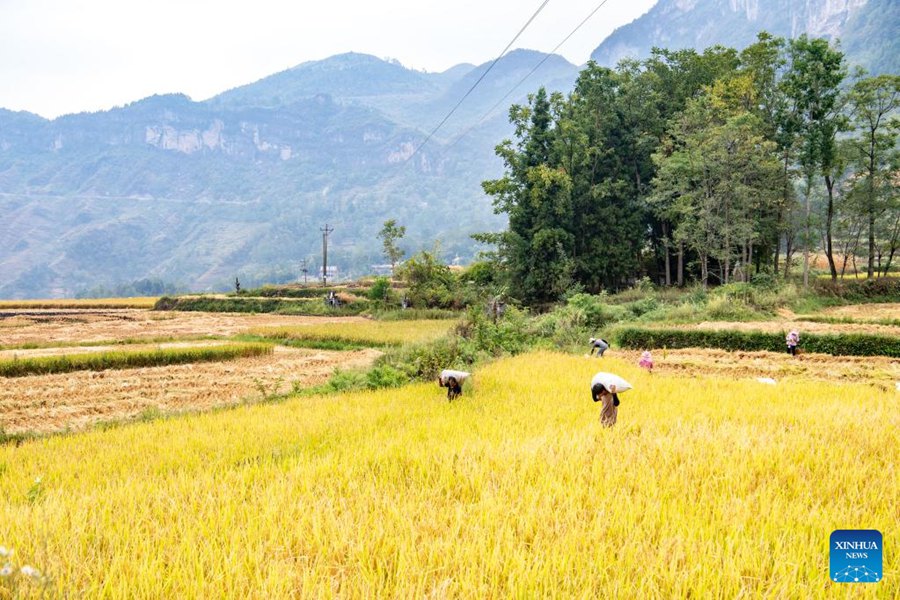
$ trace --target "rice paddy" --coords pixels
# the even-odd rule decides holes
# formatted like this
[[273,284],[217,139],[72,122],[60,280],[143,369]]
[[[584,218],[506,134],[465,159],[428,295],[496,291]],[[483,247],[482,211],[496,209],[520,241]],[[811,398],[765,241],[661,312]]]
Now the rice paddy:
[[444,335],[453,328],[454,322],[450,320],[417,320],[413,321],[368,321],[343,323],[339,325],[331,324],[318,324],[289,327],[260,328],[250,329],[249,334],[275,340],[292,341],[325,342],[329,341],[372,346],[390,346],[429,341]]
[[587,384],[600,361],[551,353],[535,353],[494,363],[475,373],[472,387],[459,402],[447,403],[438,387],[427,383],[386,391],[315,397],[38,440],[0,448],[0,545],[15,549],[16,562],[38,568],[47,579],[21,582],[20,591],[72,597],[203,597],[280,598],[383,597],[773,598],[896,597],[900,592],[900,553],[886,550],[883,582],[851,589],[829,582],[828,537],[838,527],[881,529],[887,549],[899,544],[897,465],[900,461],[900,414],[896,392],[872,386],[789,378],[774,387],[749,379],[650,375],[628,361],[607,357],[601,363],[630,380],[636,389],[623,395],[617,426],[602,429]]

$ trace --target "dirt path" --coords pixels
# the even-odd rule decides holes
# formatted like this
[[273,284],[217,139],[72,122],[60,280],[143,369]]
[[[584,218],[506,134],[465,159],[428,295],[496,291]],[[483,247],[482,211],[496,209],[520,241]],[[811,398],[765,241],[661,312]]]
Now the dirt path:
[[253,327],[289,326],[342,322],[365,321],[360,317],[315,317],[263,314],[210,313],[198,312],[163,312],[125,309],[121,310],[96,310],[0,311],[0,345],[15,345],[31,343],[66,342],[78,342],[169,337],[207,336],[229,336],[244,332]]
[[208,409],[249,399],[260,400],[263,393],[288,392],[295,386],[305,387],[325,382],[336,367],[351,368],[369,365],[381,353],[371,349],[348,352],[337,352],[277,347],[273,355],[233,361],[96,372],[83,372],[4,379],[0,394],[0,427],[7,433],[37,432],[44,433],[69,429],[79,430],[98,422],[131,418],[149,409],[157,409],[167,412]]

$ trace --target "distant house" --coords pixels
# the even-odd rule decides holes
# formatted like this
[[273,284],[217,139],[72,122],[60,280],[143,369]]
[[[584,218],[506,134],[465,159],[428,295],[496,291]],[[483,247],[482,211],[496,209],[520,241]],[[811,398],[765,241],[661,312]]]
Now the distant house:
[[[329,265],[327,268],[327,279],[336,279],[339,274],[339,269],[337,266]],[[323,267],[319,266],[318,273],[318,278],[322,279],[323,275],[322,268]]]
[[370,265],[370,269],[373,274],[381,276],[391,275],[391,264],[374,264]]

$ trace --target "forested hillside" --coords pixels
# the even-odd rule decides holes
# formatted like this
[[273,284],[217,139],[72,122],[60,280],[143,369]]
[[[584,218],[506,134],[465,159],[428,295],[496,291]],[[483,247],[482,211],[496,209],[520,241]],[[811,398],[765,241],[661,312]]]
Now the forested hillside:
[[900,119],[900,75],[849,78],[842,54],[825,40],[802,37],[789,41],[762,33],[757,42],[742,51],[719,47],[702,52],[657,50],[647,60],[627,62],[612,70],[592,64],[582,71],[572,95],[537,93],[527,105],[514,107],[511,115],[518,134],[496,148],[506,167],[504,177],[483,183],[499,212],[509,215],[509,230],[481,238],[498,245],[498,269],[506,273],[512,294],[530,304],[549,303],[576,288],[594,292],[622,287],[646,276],[666,286],[694,279],[706,285],[748,280],[756,274],[787,277],[793,267],[808,277],[810,254],[824,254],[832,280],[857,267],[871,279],[890,270],[900,246]]

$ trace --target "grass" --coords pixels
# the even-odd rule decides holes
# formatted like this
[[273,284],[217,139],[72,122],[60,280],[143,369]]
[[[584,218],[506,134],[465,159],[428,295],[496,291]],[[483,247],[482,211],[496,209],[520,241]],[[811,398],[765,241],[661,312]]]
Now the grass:
[[[633,366],[608,358],[603,363],[636,385],[622,397],[619,425],[609,430],[598,427],[598,407],[588,400],[588,383],[597,362],[548,352],[499,361],[474,374],[473,386],[460,401],[448,404],[437,386],[422,384],[396,390],[310,398],[29,441],[0,449],[0,544],[15,549],[15,558],[47,573],[50,595],[88,597],[240,597],[244,598],[435,597],[829,598],[849,590],[828,578],[828,537],[835,528],[881,529],[888,549],[900,544],[895,464],[900,463],[895,395],[864,386],[795,381],[773,388],[752,381],[672,378],[646,375]],[[896,597],[900,592],[900,553],[885,552],[885,581],[852,589],[858,597]]]
[[73,371],[136,368],[202,362],[223,361],[272,353],[272,345],[243,343],[202,347],[172,348],[145,350],[130,350],[18,358],[0,360],[0,377],[11,377],[72,372]]
[[328,342],[371,347],[397,346],[405,344],[431,341],[446,334],[453,326],[453,322],[446,320],[414,320],[412,321],[375,321],[298,326],[292,327],[273,327],[250,329],[249,334],[264,339],[275,340],[279,342],[292,342],[299,345]]
[[0,300],[0,310],[7,309],[111,309],[125,308],[146,309],[153,308],[158,299],[157,297],[133,297],[129,298],[97,298],[75,299],[45,299],[23,300]]

